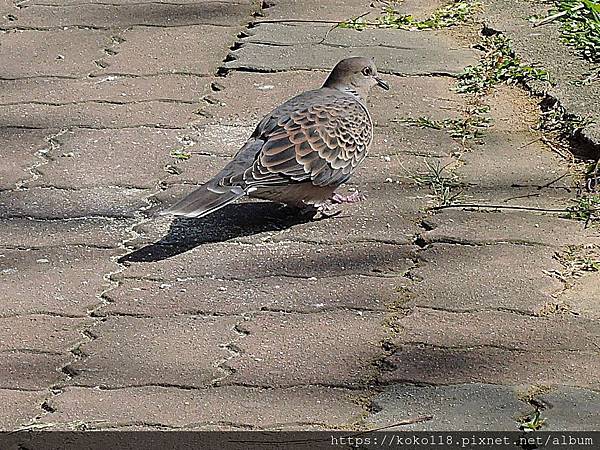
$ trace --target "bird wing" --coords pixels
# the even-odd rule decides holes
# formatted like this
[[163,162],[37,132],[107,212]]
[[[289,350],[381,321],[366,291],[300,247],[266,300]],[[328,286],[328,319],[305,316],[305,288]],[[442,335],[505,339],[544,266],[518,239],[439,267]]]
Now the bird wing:
[[317,102],[312,98],[305,99],[304,105],[292,103],[286,112],[268,115],[258,126],[252,137],[262,142],[262,148],[257,152],[253,163],[244,171],[223,179],[223,185],[243,185],[246,189],[309,181],[318,186],[339,185],[346,181],[366,155],[367,149],[372,139],[372,127],[371,120],[365,107],[357,101],[346,95],[321,95]]

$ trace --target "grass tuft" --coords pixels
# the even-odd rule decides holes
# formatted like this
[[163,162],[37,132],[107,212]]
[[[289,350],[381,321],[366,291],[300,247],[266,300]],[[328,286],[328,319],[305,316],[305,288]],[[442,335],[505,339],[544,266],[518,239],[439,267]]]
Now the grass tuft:
[[594,63],[600,62],[600,4],[598,1],[586,0],[557,0],[554,13],[566,13],[560,17],[562,39],[566,44],[575,48],[579,51],[582,57]]

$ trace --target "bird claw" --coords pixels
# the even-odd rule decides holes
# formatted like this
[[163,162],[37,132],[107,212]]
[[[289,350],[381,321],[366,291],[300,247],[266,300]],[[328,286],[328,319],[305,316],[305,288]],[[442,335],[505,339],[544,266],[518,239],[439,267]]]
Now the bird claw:
[[357,190],[352,193],[352,194],[345,196],[338,193],[333,194],[331,198],[332,203],[336,204],[351,203],[356,203],[367,199],[366,194],[361,193]]

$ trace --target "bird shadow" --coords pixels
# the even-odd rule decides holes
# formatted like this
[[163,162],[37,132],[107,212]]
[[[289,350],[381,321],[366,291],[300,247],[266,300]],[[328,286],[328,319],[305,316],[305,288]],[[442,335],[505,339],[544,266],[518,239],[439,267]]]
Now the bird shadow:
[[223,242],[236,238],[249,236],[270,231],[280,231],[299,224],[321,220],[331,216],[316,217],[317,209],[300,210],[274,203],[258,202],[256,203],[244,203],[228,205],[206,217],[200,218],[185,218],[177,217],[171,224],[168,233],[157,242],[147,245],[121,257],[118,262],[122,263],[143,262],[154,262],[167,259],[193,249],[203,244]]

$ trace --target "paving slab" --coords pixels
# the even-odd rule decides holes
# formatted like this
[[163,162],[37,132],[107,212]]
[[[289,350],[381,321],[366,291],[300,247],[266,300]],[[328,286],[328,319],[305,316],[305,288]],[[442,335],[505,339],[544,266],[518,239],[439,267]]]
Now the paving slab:
[[[192,152],[196,151],[196,142],[183,130],[165,130],[149,128],[137,128],[117,130],[76,130],[68,131],[56,138],[54,148],[46,155],[52,162],[38,168],[40,175],[27,186],[52,186],[60,188],[75,188],[80,189],[107,186],[118,186],[137,189],[155,189],[159,179],[169,176],[164,167],[168,165],[176,165],[178,160],[170,155],[173,151]],[[137,160],[135,164],[131,164],[133,159]]]
[[478,383],[444,386],[426,386],[392,385],[386,387],[384,391],[375,397],[373,401],[377,412],[367,417],[367,423],[373,427],[382,427],[392,425],[407,418],[432,415],[433,419],[425,422],[398,427],[395,429],[415,431],[437,431],[441,430],[452,431],[518,431],[519,423],[517,419],[533,411],[531,406],[518,400],[516,390],[512,387]]
[[[102,62],[105,67],[95,71],[93,76],[104,76],[108,74],[114,74],[140,76],[154,74],[169,74],[178,73],[210,76],[215,74],[230,46],[234,43],[235,36],[241,29],[207,25],[196,25],[192,26],[171,28],[155,27],[135,27],[125,31],[119,35],[120,42],[111,47],[114,55],[106,55]],[[152,48],[147,47],[148,42],[153,42]]]
[[547,407],[542,411],[542,416],[545,420],[543,429],[549,431],[596,431],[600,425],[600,394],[595,391],[585,389],[561,386],[535,397]]
[[66,353],[79,342],[85,339],[81,332],[90,325],[91,319],[58,317],[34,314],[25,316],[11,317],[0,317],[0,352],[12,351],[29,352],[45,352]]
[[1,353],[2,361],[0,368],[0,390],[9,389],[38,390],[45,389],[56,384],[65,379],[66,375],[60,371],[63,367],[73,359],[73,355],[69,354],[62,354],[58,355],[50,354],[10,351]]
[[276,429],[294,423],[303,428],[309,424],[319,424],[331,428],[344,427],[360,419],[364,411],[354,400],[356,393],[347,390],[316,387],[297,387],[286,389],[264,389],[236,386],[187,390],[161,387],[143,387],[112,390],[103,390],[73,387],[66,387],[62,395],[52,398],[49,403],[57,411],[41,420],[60,424],[81,420],[85,422],[93,420],[104,421],[93,426],[124,425],[142,423],[152,423],[175,427],[199,427],[204,425],[208,429],[218,430],[220,426],[237,425],[262,429]]
[[175,128],[185,128],[188,123],[199,119],[195,112],[199,105],[192,103],[180,103],[168,101],[147,101],[149,102],[118,104],[89,102],[91,103],[68,104],[55,106],[33,104],[0,106],[0,116],[2,116],[2,124],[7,127],[46,128],[52,127],[71,128],[79,127],[101,129],[114,129],[136,127]]
[[[468,211],[447,209],[425,218],[425,225],[428,231],[421,233],[427,243],[440,242],[475,243],[479,244],[510,242],[529,244],[537,244],[551,246],[581,245],[600,242],[600,231],[584,227],[584,222],[563,218],[558,214],[546,214],[534,212],[505,210],[487,211]],[[561,229],[561,234],[555,231]]]
[[76,374],[71,383],[82,386],[98,386],[106,388],[146,385],[151,384],[190,387],[200,387],[209,385],[229,373],[219,365],[231,357],[231,351],[224,346],[239,339],[241,335],[233,329],[239,318],[233,317],[189,317],[157,318],[110,317],[93,329],[93,334],[98,337],[80,347],[85,357],[75,362],[71,366]]
[[241,354],[227,362],[233,373],[222,381],[221,384],[239,384],[255,386],[288,387],[299,385],[324,385],[350,387],[360,387],[370,382],[376,374],[377,370],[374,364],[383,354],[381,343],[387,333],[382,325],[386,315],[380,312],[335,311],[312,314],[300,314],[266,313],[256,316],[239,326],[247,335],[237,343]]
[[[2,34],[3,45],[0,49],[0,59],[3,63],[2,79],[12,79],[49,76],[54,77],[68,77],[75,78],[84,77],[98,68],[94,61],[102,59],[106,54],[103,50],[112,44],[110,32],[100,30],[69,29],[43,32],[33,31],[25,31],[6,33]],[[14,51],[17,47],[21,51]]]
[[[176,4],[180,5],[214,3],[219,3],[223,5],[230,4],[253,4],[254,0],[177,0]],[[94,0],[94,4],[103,5],[114,5],[118,6],[127,5],[135,5],[140,3],[139,0]],[[56,7],[56,0],[28,0],[26,5],[45,5],[51,7]],[[75,6],[81,3],[81,0],[62,0],[59,6]],[[153,4],[167,5],[175,3],[171,0],[152,0]]]
[[436,244],[419,253],[423,261],[418,267],[410,272],[412,276],[424,281],[414,286],[415,305],[452,311],[499,310],[515,311],[528,314],[537,314],[548,304],[557,302],[551,295],[558,293],[563,286],[556,278],[546,275],[545,271],[560,270],[561,266],[553,257],[555,252],[547,248],[521,245],[491,245],[483,246]]
[[33,176],[29,169],[36,165],[40,160],[36,153],[50,147],[47,138],[55,133],[51,130],[25,130],[13,128],[0,128],[0,140],[3,144],[2,149],[2,164],[0,168],[0,190],[5,189],[13,189],[20,183],[32,177]]
[[516,350],[531,351],[595,351],[600,340],[600,329],[597,322],[573,316],[532,317],[501,311],[487,311],[472,313],[461,313],[415,308],[409,313],[400,317],[395,323],[400,329],[394,340],[399,344],[410,343],[452,348],[469,348],[487,346]]
[[[550,6],[542,2],[522,2],[511,0],[485,0],[485,22],[488,27],[503,32],[513,43],[513,47],[519,56],[529,64],[539,64],[549,72],[551,83],[531,81],[527,83],[534,92],[558,99],[568,112],[592,120],[582,130],[583,135],[598,147],[600,143],[600,129],[598,125],[600,117],[600,86],[597,82],[582,83],[594,70],[595,65],[579,57],[575,49],[566,46],[560,39],[560,21],[548,22],[542,27],[533,28],[528,18],[534,16],[543,17],[549,15]],[[598,157],[597,148],[595,154],[590,156]]]
[[291,277],[271,277],[253,281],[198,279],[183,279],[164,281],[125,280],[116,288],[106,294],[111,303],[100,310],[99,315],[123,314],[158,317],[185,314],[244,314],[266,310],[309,313],[336,309],[385,310],[387,305],[394,304],[402,299],[402,283],[397,280],[384,277],[357,276],[347,277],[340,276],[326,279],[327,289],[323,290],[323,283],[316,279],[299,279]]
[[11,14],[15,17],[11,20],[6,19],[0,20],[0,28],[7,29],[30,27],[34,28],[81,27],[122,28],[144,25],[162,27],[208,24],[225,26],[240,25],[247,23],[250,16],[259,8],[249,2],[206,1],[191,3],[181,2],[177,3],[157,2],[141,3],[125,2],[120,5],[114,4],[67,4],[63,5],[57,4],[51,7],[28,3]]
[[600,282],[600,273],[596,272],[586,274],[582,277],[575,280],[570,288],[561,293],[558,298],[562,302],[567,305],[574,312],[585,318],[596,320],[600,320],[600,304],[599,300],[600,296],[599,290]]
[[454,349],[414,345],[405,345],[384,361],[388,369],[380,378],[381,383],[402,383],[453,384],[479,382],[483,383],[512,385],[525,384],[545,385],[549,386],[562,385],[574,386],[597,390],[600,386],[598,380],[588,376],[600,369],[600,359],[597,351],[561,351],[549,349],[543,352],[525,351],[513,351],[491,347]]
[[26,424],[31,419],[38,415],[42,412],[40,406],[48,394],[46,391],[25,391],[5,389],[0,389],[0,430],[4,431],[13,430],[18,427]]
[[248,38],[242,40],[243,46],[239,49],[231,52],[234,61],[226,62],[224,66],[229,69],[271,71],[325,69],[330,70],[336,62],[346,57],[361,54],[375,58],[378,67],[381,72],[402,75],[457,75],[467,66],[476,62],[477,54],[475,50],[461,47],[449,39],[446,34],[435,32],[413,32],[398,30],[367,29],[360,32],[354,30],[337,28],[330,31],[330,26],[278,24],[267,24],[263,23],[252,29],[253,34]]
[[201,98],[209,89],[210,80],[205,77],[171,74],[146,77],[107,76],[74,80],[70,79],[44,78],[26,78],[15,80],[0,80],[0,105],[13,104],[22,104],[32,102],[47,104],[51,106],[88,103],[95,103],[99,105],[106,103],[123,104],[153,100],[189,102],[199,102]]
[[[72,220],[40,220],[25,218],[11,218],[7,219],[0,219],[0,228],[2,232],[0,236],[0,248],[26,248],[64,246],[73,245],[78,246],[119,247],[123,241],[131,237],[130,228],[134,224],[134,220],[130,219],[96,218],[87,218]],[[51,241],[47,238],[52,235]]]
[[332,21],[333,26],[336,22],[340,22],[370,12],[369,17],[379,14],[380,9],[375,7],[373,1],[365,0],[331,0],[327,3],[317,0],[289,0],[281,1],[272,0],[267,2],[268,7],[262,10],[265,16],[265,20],[291,21],[302,20],[321,20]]
[[407,246],[377,243],[357,243],[341,245],[318,245],[294,242],[284,242],[253,244],[228,243],[198,245],[192,250],[184,247],[183,252],[166,259],[155,258],[149,262],[133,263],[118,277],[123,278],[139,277],[158,280],[168,280],[190,277],[248,280],[276,276],[290,276],[304,278],[316,277],[320,279],[336,276],[374,275],[379,276],[401,276],[412,264],[415,249],[411,246]]
[[89,218],[98,217],[132,218],[136,216],[138,210],[147,206],[145,199],[152,192],[140,189],[113,187],[97,187],[99,188],[79,189],[34,188],[25,190],[17,190],[0,192],[0,218],[22,218],[55,219]]
[[52,313],[73,316],[84,316],[101,302],[98,296],[111,284],[103,278],[105,274],[118,270],[119,266],[111,261],[111,257],[118,255],[120,251],[79,247],[53,247],[34,250],[14,250],[0,249],[0,284],[2,295],[0,306],[0,315],[5,316],[19,314]]

